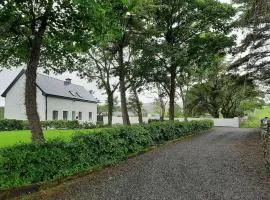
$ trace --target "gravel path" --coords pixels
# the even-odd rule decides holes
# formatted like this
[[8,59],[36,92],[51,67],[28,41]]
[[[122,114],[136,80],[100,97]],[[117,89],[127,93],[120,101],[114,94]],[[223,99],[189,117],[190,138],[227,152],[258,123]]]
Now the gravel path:
[[109,168],[82,178],[68,182],[48,191],[44,191],[31,197],[34,199],[66,199],[87,200],[91,199],[118,200],[137,200],[135,199],[155,200],[235,200],[239,199],[244,200],[270,200],[270,187],[269,178],[264,169],[259,144],[259,133],[254,129],[216,128],[208,134],[163,146],[155,150],[133,158],[124,161],[117,166]]

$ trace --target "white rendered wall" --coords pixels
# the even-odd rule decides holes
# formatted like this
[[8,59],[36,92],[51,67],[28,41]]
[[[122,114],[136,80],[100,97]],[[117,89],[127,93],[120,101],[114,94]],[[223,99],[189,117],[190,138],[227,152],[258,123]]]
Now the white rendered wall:
[[[240,121],[238,117],[234,117],[236,118],[188,118],[188,120],[201,120],[208,119],[213,120],[215,128],[216,127],[232,127],[239,128],[240,126]],[[184,121],[184,119],[182,118],[177,118],[174,120]]]
[[[96,103],[92,103],[77,101],[75,101],[67,99],[63,99],[52,97],[47,97],[47,120],[53,120],[53,111],[58,111],[58,120],[62,120],[63,118],[63,111],[68,111],[68,120],[72,120],[72,111],[75,111],[77,117],[79,112],[82,112],[82,120],[80,121],[86,121],[96,123],[97,117],[97,105]],[[89,121],[89,112],[92,112],[92,121]]]
[[[114,116],[112,118],[112,123],[115,124],[123,124],[123,120],[122,117],[118,117]],[[130,123],[133,124],[138,124],[139,122],[138,117],[129,117]],[[108,117],[103,117],[104,124],[108,124]],[[148,117],[143,117],[143,121],[144,123],[148,123]]]
[[[21,77],[8,92],[5,99],[5,116],[4,114],[5,119],[10,119],[25,120],[27,119],[26,115],[25,106],[25,99],[24,95],[25,87],[25,75],[22,75]],[[45,97],[43,96],[41,91],[37,88],[37,99],[38,111],[41,120],[45,120]]]
[[[240,126],[240,122],[238,117],[234,117],[236,118],[188,118],[188,120],[201,120],[208,119],[213,120],[215,128],[216,127],[234,127],[239,128]],[[112,122],[114,124],[123,124],[123,122],[122,117],[114,117],[113,115]],[[130,120],[131,124],[135,124],[139,123],[138,121],[138,117],[130,117]],[[106,117],[103,118],[104,124],[108,124],[108,118]],[[148,119],[147,117],[143,117],[143,121],[146,123],[148,123]],[[184,118],[177,118],[174,120],[183,121],[184,121]],[[167,117],[165,120],[169,120]]]

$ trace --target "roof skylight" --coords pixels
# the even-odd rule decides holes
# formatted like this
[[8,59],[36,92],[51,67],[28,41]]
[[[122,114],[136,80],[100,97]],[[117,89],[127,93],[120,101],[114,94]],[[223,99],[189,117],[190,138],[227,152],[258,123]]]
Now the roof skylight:
[[69,93],[73,96],[75,97],[76,96],[75,93],[69,90]]
[[76,91],[76,95],[81,98],[84,98],[77,92]]

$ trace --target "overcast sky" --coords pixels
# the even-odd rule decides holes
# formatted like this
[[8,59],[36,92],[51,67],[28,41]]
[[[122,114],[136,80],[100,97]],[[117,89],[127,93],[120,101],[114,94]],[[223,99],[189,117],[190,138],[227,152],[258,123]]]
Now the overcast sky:
[[[78,84],[83,86],[88,90],[93,90],[94,92],[94,96],[100,100],[102,102],[104,102],[105,98],[104,91],[98,90],[95,83],[88,83],[85,79],[81,79],[75,74],[77,73],[63,73],[65,74],[58,75],[50,74],[50,76],[63,80],[67,78],[71,78],[73,83]],[[9,70],[5,69],[1,72],[0,73],[0,94],[2,94],[2,93],[14,79],[17,76],[21,69],[17,68],[15,68]],[[153,98],[153,94],[147,91],[144,92],[144,93],[140,95],[141,101],[145,102],[143,103],[153,102],[154,96]],[[4,98],[0,97],[0,106],[3,106],[5,101],[4,102]],[[221,0],[219,1],[229,3],[232,1],[230,0]],[[42,73],[42,70],[40,70],[39,73]]]

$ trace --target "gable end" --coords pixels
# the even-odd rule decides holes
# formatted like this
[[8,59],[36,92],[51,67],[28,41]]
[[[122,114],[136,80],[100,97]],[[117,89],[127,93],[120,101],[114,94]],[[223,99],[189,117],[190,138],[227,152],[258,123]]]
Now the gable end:
[[2,97],[6,97],[6,96],[9,91],[21,77],[25,72],[25,71],[23,68],[20,72],[11,83],[7,88],[1,95]]

